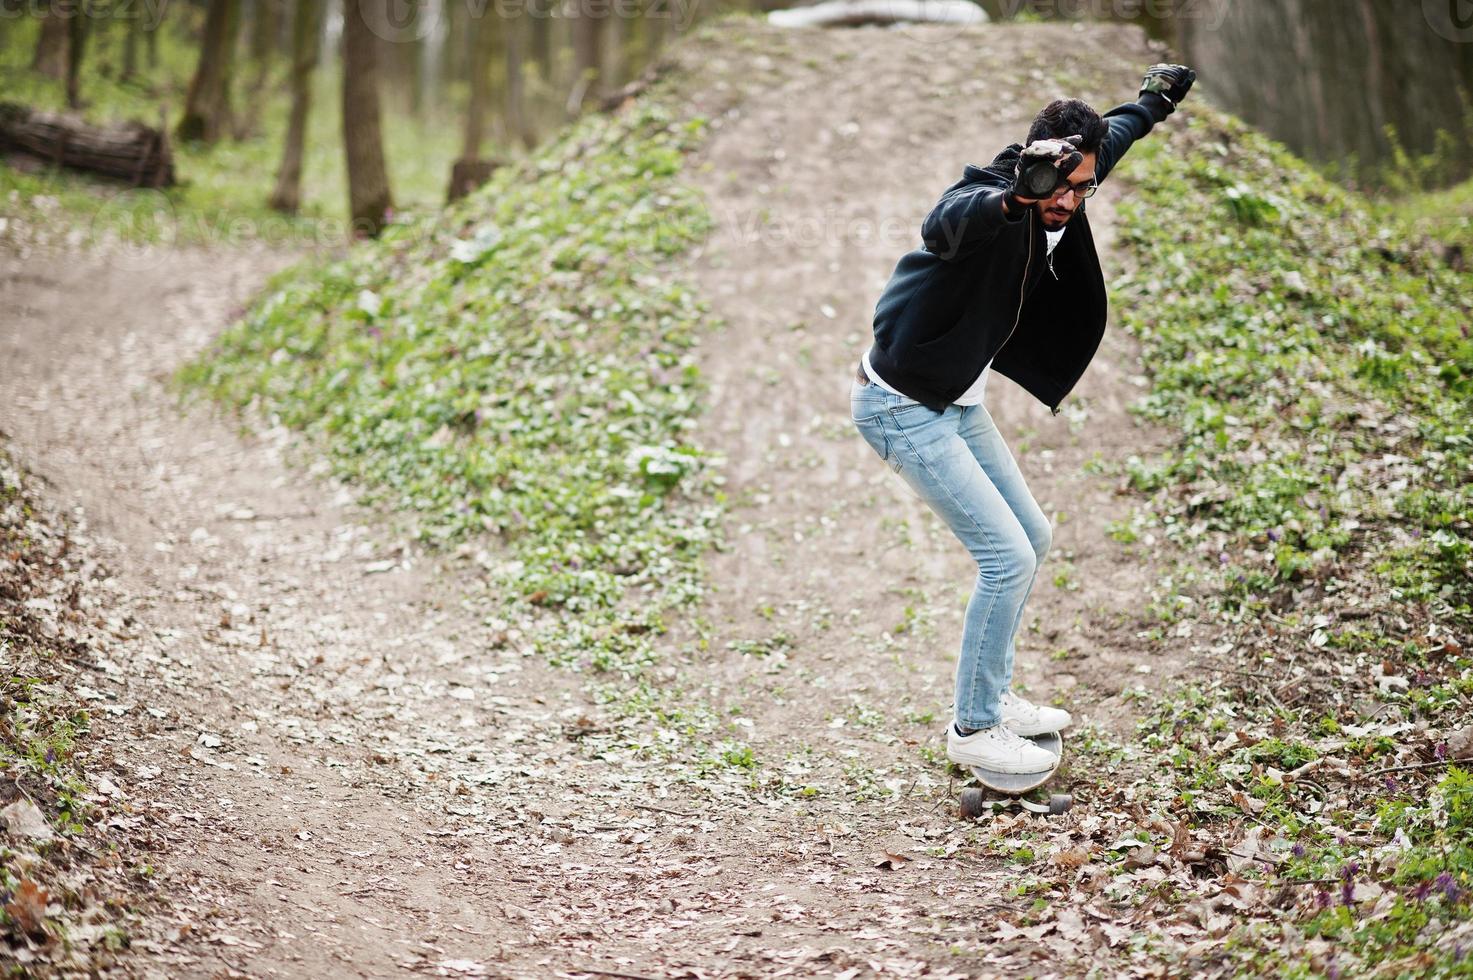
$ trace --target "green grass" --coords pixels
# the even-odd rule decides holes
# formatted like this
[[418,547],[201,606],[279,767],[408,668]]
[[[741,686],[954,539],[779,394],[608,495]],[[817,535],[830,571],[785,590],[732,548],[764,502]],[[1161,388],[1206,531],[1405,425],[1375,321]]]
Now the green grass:
[[[1423,253],[1394,229],[1381,226],[1363,200],[1329,183],[1282,148],[1228,118],[1202,109],[1173,147],[1164,140],[1146,141],[1131,154],[1128,173],[1150,174],[1122,208],[1123,242],[1141,257],[1140,272],[1117,288],[1117,308],[1126,327],[1144,342],[1154,387],[1138,411],[1181,432],[1178,450],[1152,462],[1131,459],[1134,487],[1156,495],[1163,532],[1179,541],[1218,530],[1234,536],[1223,570],[1226,583],[1245,583],[1255,574],[1277,583],[1314,578],[1339,558],[1366,553],[1394,597],[1428,603],[1444,621],[1471,622],[1468,514],[1473,511],[1473,342],[1468,335],[1473,280]],[[1393,438],[1400,461],[1384,463]]]
[[1426,237],[1445,246],[1456,247],[1466,267],[1473,267],[1473,178],[1448,188],[1402,195],[1378,201],[1377,210],[1384,220],[1398,224],[1411,235]]
[[704,592],[699,557],[715,543],[721,504],[708,455],[688,437],[705,388],[691,348],[712,321],[691,290],[668,272],[669,263],[708,228],[709,218],[697,197],[677,179],[684,157],[704,137],[704,119],[678,119],[651,97],[627,115],[588,117],[523,165],[502,171],[487,187],[439,217],[396,227],[339,261],[295,269],[277,279],[250,311],[207,355],[180,372],[181,384],[254,416],[302,430],[368,498],[409,516],[419,537],[436,544],[478,541],[490,597],[527,629],[533,646],[555,663],[605,676],[637,677],[658,659],[656,643],[669,616],[691,610]]
[[[1410,736],[1346,736],[1343,727],[1368,723],[1348,705],[1381,702],[1381,722],[1400,716],[1448,733],[1473,722],[1473,660],[1429,639],[1473,630],[1473,388],[1473,277],[1452,269],[1413,230],[1230,117],[1198,105],[1183,126],[1164,127],[1133,150],[1120,172],[1136,182],[1121,210],[1120,237],[1136,268],[1114,288],[1115,315],[1139,340],[1152,387],[1134,410],[1177,433],[1176,445],[1156,457],[1128,459],[1125,470],[1139,502],[1132,519],[1111,529],[1118,537],[1165,536],[1196,561],[1200,601],[1190,610],[1175,607],[1172,577],[1150,603],[1233,637],[1252,682],[1218,677],[1150,699],[1137,739],[1157,770],[1150,780],[1162,808],[1191,826],[1230,831],[1245,815],[1293,845],[1278,868],[1250,870],[1268,881],[1326,879],[1331,883],[1299,888],[1280,917],[1334,944],[1339,975],[1461,975],[1469,963],[1438,943],[1442,924],[1469,918],[1473,860],[1468,844],[1469,776],[1452,765],[1345,781],[1333,774],[1341,767],[1368,772],[1401,757]],[[1286,951],[1279,931],[1243,920],[1223,942],[1243,970],[1289,976],[1324,975],[1331,962],[1307,950]],[[1284,661],[1354,666],[1317,689],[1337,696],[1296,701]],[[1322,758],[1329,764],[1302,783],[1284,784],[1278,774]],[[1410,690],[1378,690],[1372,677],[1383,670],[1410,683]],[[1335,623],[1354,596],[1361,619]]]

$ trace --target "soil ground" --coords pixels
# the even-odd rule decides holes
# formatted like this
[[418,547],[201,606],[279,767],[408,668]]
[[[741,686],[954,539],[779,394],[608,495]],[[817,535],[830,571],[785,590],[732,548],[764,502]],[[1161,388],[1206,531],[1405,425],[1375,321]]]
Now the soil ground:
[[[183,409],[165,383],[173,370],[204,347],[292,254],[244,249],[0,259],[0,300],[12,325],[0,339],[0,422],[16,454],[85,514],[123,598],[104,626],[113,646],[89,683],[106,699],[108,771],[162,847],[160,885],[178,912],[135,946],[131,970],[170,976],[580,975],[684,976],[1080,974],[1091,962],[1035,941],[994,939],[997,918],[1026,902],[1008,895],[1014,874],[955,813],[940,750],[962,611],[976,571],[962,548],[859,438],[848,420],[848,391],[879,291],[942,188],[1021,134],[1056,84],[1105,107],[1128,96],[1153,53],[1133,29],[1032,26],[999,31],[945,27],[787,34],[761,27],[692,99],[719,122],[691,170],[718,224],[688,270],[727,325],[704,342],[700,361],[712,394],[695,439],[726,456],[729,547],[710,558],[712,649],[703,661],[675,658],[671,677],[728,715],[758,758],[818,795],[765,795],[739,772],[693,780],[617,748],[592,756],[578,742],[601,718],[582,677],[523,654],[481,605],[467,601],[475,570],[457,556],[425,554],[328,477],[283,431],[251,433],[203,408]],[[1081,726],[1124,737],[1133,728],[1127,688],[1164,682],[1189,668],[1191,646],[1172,659],[1153,657],[1137,635],[1152,562],[1105,532],[1129,507],[1086,462],[1145,453],[1168,438],[1127,414],[1141,370],[1131,340],[1115,329],[1058,417],[1003,377],[992,376],[987,403],[1056,531],[1018,642],[1017,681],[1039,700],[1062,699]],[[1088,204],[1108,279],[1121,271],[1110,244],[1116,181]],[[1074,785],[1082,804],[1055,827],[1087,818],[1090,786]],[[876,866],[889,852],[912,857],[897,870]]]

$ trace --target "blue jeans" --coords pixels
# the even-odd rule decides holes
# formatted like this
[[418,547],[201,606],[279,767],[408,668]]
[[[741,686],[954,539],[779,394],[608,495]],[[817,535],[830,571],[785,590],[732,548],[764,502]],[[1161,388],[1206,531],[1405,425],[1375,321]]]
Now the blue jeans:
[[984,405],[949,406],[941,414],[906,396],[893,394],[874,384],[861,384],[856,377],[851,390],[852,422],[869,445],[951,529],[977,563],[978,575],[966,610],[955,680],[955,717],[962,728],[981,729],[1001,723],[999,697],[1012,683],[1015,637],[1039,568],[1051,544],[1051,525],[1031,494],[1017,464]]

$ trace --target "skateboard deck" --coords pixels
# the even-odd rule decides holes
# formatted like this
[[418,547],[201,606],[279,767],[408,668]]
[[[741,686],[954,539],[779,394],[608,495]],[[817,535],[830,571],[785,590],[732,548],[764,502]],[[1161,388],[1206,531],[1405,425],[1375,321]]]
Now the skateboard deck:
[[1046,804],[1025,799],[1023,795],[1045,784],[1056,774],[1062,761],[1063,741],[1060,732],[1051,732],[1032,737],[1032,741],[1055,756],[1055,765],[1047,771],[1034,773],[1007,773],[976,766],[968,767],[972,774],[985,789],[966,789],[961,792],[962,814],[968,817],[977,817],[987,812],[1018,806],[1036,813],[1055,814],[1068,810],[1073,803],[1071,794],[1052,794]]

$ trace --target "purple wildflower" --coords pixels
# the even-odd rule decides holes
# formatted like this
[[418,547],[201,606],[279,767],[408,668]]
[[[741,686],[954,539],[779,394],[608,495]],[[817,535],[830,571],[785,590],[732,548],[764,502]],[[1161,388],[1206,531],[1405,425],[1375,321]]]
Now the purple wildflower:
[[1340,887],[1341,901],[1346,906],[1351,908],[1354,904],[1354,882],[1350,879],[1346,879]]
[[1223,551],[1219,553],[1218,559],[1220,564],[1226,564],[1231,560],[1227,552]]
[[1331,903],[1330,894],[1327,889],[1321,888],[1316,890],[1315,897],[1315,903],[1317,908],[1322,910],[1328,908]]
[[1434,754],[1437,761],[1442,761],[1447,758],[1448,750],[1447,743],[1444,741],[1437,744],[1434,750]]
[[1352,860],[1345,864],[1342,868],[1340,873],[1342,878],[1353,878],[1360,870],[1358,861]]
[[1432,889],[1432,881],[1423,880],[1414,887],[1411,892],[1411,897],[1418,902],[1424,902]]
[[1267,533],[1269,540],[1276,542],[1280,540],[1281,534],[1275,529],[1270,529]]
[[1449,872],[1444,871],[1434,880],[1434,887],[1442,890],[1445,900],[1449,903],[1454,903],[1458,901],[1461,891]]
[[1400,786],[1394,776],[1388,774],[1385,778],[1385,786],[1388,792],[1397,792]]
[[1291,850],[1294,857],[1303,857],[1307,851],[1301,842],[1296,842]]

